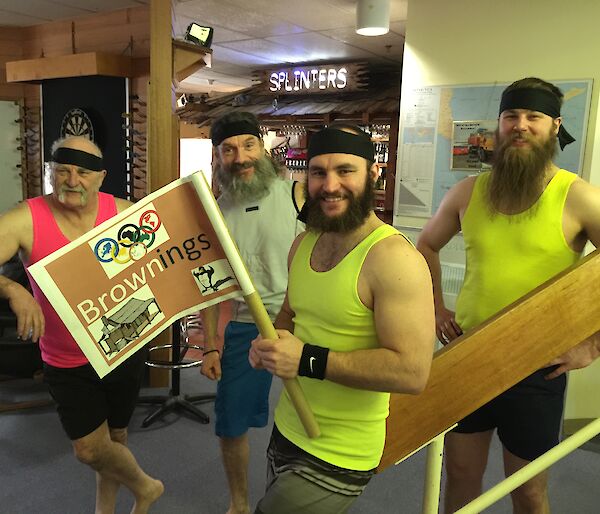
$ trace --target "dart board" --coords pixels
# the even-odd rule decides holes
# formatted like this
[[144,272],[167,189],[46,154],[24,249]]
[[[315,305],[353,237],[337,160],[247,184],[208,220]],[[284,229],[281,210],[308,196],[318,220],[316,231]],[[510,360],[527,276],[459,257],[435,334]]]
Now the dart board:
[[63,118],[61,126],[61,137],[78,136],[85,137],[93,141],[94,139],[94,131],[92,123],[86,112],[78,108],[72,108],[67,112]]

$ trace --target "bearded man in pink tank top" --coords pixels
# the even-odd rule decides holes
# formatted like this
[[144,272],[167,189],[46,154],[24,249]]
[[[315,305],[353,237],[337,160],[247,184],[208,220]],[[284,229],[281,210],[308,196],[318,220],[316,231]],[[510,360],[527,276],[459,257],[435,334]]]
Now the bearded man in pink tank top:
[[[17,319],[18,338],[39,341],[44,365],[44,378],[56,403],[61,422],[72,443],[76,457],[97,472],[96,513],[114,513],[117,492],[121,484],[128,488],[135,497],[133,514],[144,514],[163,491],[163,484],[144,473],[126,446],[128,425],[138,395],[144,363],[141,351],[102,379],[98,377],[73,338],[33,279],[29,276],[33,295],[16,282],[0,275],[0,296],[7,299]],[[0,216],[0,265],[19,253],[25,266],[31,265],[130,206],[130,202],[99,191],[106,174],[100,148],[84,137],[70,137],[54,143],[51,161],[51,177],[53,190],[51,194],[30,199]],[[73,279],[78,281],[77,270],[73,270]]]

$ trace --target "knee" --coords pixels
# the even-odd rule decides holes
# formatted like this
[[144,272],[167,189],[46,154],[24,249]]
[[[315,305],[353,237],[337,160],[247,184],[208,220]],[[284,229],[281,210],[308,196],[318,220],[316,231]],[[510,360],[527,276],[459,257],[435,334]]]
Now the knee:
[[81,462],[96,470],[100,469],[102,467],[103,457],[105,453],[98,445],[90,444],[84,441],[79,440],[73,442],[73,446],[75,457]]
[[447,480],[454,482],[463,481],[470,481],[481,482],[485,471],[485,464],[481,465],[480,463],[471,461],[455,459],[447,459],[445,462],[445,468]]
[[547,491],[545,486],[537,484],[526,483],[522,486],[514,490],[511,494],[512,501],[516,512],[539,512],[541,508],[547,500]]

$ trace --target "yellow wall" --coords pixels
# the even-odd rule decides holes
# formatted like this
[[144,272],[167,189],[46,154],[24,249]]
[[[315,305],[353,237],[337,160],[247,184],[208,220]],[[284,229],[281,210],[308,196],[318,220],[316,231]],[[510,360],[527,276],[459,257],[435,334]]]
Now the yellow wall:
[[[595,184],[600,185],[600,131],[597,113],[600,87],[600,61],[597,50],[600,46],[600,3],[595,0],[503,0],[409,0],[402,86],[403,93],[417,86],[428,85],[449,85],[510,82],[528,76],[537,76],[547,80],[594,79],[584,162],[583,176]],[[583,372],[572,373],[566,417],[585,417],[600,416],[600,406],[597,397],[600,386],[600,360]],[[406,218],[406,224],[416,226],[422,224],[424,220]]]

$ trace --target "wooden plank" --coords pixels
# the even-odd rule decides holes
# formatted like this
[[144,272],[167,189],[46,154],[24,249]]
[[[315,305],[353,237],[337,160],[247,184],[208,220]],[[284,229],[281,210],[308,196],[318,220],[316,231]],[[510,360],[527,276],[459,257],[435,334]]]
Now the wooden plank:
[[424,392],[417,396],[394,394],[390,403],[390,415],[387,421],[387,438],[383,456],[378,471],[382,470],[406,456],[461,419],[600,329],[600,291],[597,284],[600,280],[600,255],[597,250],[593,253],[505,309],[477,328],[448,345],[435,354],[428,384]]
[[173,76],[178,83],[204,67],[211,67],[212,50],[208,49],[192,44],[175,40],[173,42]]
[[[178,151],[174,141],[173,121],[175,106],[175,97],[172,79],[173,60],[172,53],[172,40],[173,36],[171,0],[151,0],[150,11],[151,50],[150,55],[150,84],[148,88],[147,149],[149,191],[155,191],[178,177]],[[150,386],[168,385],[168,372],[164,370],[152,369],[150,373]],[[171,332],[168,328],[152,341],[153,346],[169,344],[171,339]],[[156,358],[162,360],[169,360],[169,353],[158,351]]]
[[7,82],[29,82],[55,78],[97,75],[128,77],[133,74],[132,59],[126,56],[93,52],[86,53],[15,61],[6,63]]

